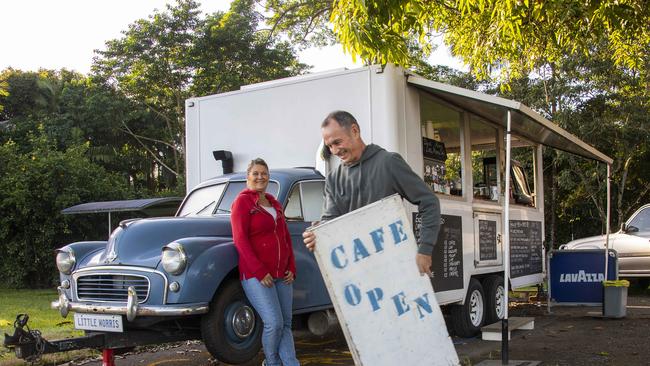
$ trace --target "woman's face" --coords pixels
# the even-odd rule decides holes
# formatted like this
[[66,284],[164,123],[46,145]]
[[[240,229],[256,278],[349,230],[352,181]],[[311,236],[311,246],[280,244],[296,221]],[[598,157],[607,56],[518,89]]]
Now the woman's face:
[[252,190],[264,193],[268,185],[269,179],[269,172],[265,166],[255,164],[250,170],[247,175],[247,187]]

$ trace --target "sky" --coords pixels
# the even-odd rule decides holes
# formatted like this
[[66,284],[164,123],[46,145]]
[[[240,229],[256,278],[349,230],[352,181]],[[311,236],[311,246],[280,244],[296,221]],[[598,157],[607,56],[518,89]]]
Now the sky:
[[[104,49],[105,41],[121,37],[121,32],[137,19],[146,18],[156,9],[163,10],[166,3],[173,3],[173,0],[112,0],[108,1],[86,0],[0,0],[0,70],[11,67],[25,71],[35,71],[40,68],[53,69],[65,68],[83,73],[89,72],[95,49]],[[311,71],[315,72],[345,67],[353,68],[361,65],[353,63],[351,56],[344,54],[340,45],[323,48],[311,48],[298,53],[301,62],[314,66]],[[440,45],[431,58],[435,63],[466,70],[460,61],[452,57],[446,47]],[[204,13],[228,10],[230,0],[203,0],[201,8]]]

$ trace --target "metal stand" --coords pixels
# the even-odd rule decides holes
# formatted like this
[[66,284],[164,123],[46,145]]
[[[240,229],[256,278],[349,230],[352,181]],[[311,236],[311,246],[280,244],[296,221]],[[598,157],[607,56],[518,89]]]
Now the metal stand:
[[115,366],[114,351],[113,349],[103,349],[102,352],[102,366]]
[[502,364],[504,365],[508,365],[509,358],[508,347],[509,343],[509,338],[508,319],[502,319],[502,341],[501,346]]

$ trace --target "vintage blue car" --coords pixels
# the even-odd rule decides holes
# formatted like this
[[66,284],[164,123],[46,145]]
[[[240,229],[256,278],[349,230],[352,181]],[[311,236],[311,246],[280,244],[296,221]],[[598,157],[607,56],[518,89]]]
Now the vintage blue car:
[[[253,358],[259,352],[262,326],[260,319],[248,302],[240,285],[237,265],[238,256],[232,240],[229,211],[233,200],[245,186],[245,174],[235,172],[202,183],[188,194],[174,217],[125,220],[112,232],[108,241],[76,242],[58,249],[56,261],[60,274],[59,299],[51,304],[65,316],[74,311],[75,328],[86,330],[88,336],[97,338],[101,348],[114,348],[175,340],[202,338],[213,357],[228,363],[241,363]],[[314,257],[302,244],[302,233],[312,222],[319,219],[323,197],[324,177],[317,171],[310,168],[271,170],[271,179],[267,190],[283,203],[293,243],[298,275],[294,284],[294,314],[309,314],[321,320],[330,317],[331,302]]]

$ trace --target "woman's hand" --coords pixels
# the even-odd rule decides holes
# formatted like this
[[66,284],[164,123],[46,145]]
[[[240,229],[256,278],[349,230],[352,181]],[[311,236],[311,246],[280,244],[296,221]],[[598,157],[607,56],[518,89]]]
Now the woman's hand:
[[294,282],[295,278],[294,274],[290,271],[288,269],[285,273],[284,282],[286,284],[290,284]]
[[269,288],[273,287],[273,277],[269,274],[267,273],[265,277],[260,281],[262,285]]

